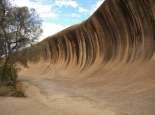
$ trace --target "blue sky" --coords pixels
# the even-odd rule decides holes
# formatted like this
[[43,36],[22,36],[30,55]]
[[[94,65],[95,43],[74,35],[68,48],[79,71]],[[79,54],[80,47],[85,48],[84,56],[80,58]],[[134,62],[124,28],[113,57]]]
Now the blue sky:
[[20,7],[22,6],[26,6],[30,8],[35,8],[38,13],[42,19],[43,21],[43,25],[42,27],[44,32],[43,33],[41,37],[41,39],[54,34],[62,30],[67,27],[71,26],[71,25],[79,23],[86,19],[91,15],[92,15],[95,10],[102,4],[104,0],[14,0],[13,3],[15,5]]

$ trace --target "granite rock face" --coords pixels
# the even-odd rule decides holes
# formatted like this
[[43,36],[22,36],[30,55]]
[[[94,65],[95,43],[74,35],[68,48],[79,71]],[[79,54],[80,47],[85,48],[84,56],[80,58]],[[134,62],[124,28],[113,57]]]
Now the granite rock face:
[[53,36],[49,37],[40,44],[44,44],[44,50],[51,60],[55,64],[60,62],[67,65],[71,65],[74,64],[78,66],[82,69],[89,67],[97,61],[105,64],[110,62],[111,63],[115,61],[119,62],[128,63],[133,62],[137,60],[142,60],[140,61],[149,60],[153,56],[155,47],[155,4],[154,0],[106,0],[101,6],[89,19],[78,25],[73,26],[68,28],[61,32]]

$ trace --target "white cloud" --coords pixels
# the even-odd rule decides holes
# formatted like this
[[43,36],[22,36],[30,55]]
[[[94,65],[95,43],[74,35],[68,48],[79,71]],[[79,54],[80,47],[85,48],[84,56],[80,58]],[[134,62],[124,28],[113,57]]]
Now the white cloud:
[[105,0],[99,0],[96,4],[95,9],[99,8]]
[[43,33],[40,40],[41,40],[49,36],[53,35],[58,32],[61,31],[67,27],[69,26],[65,26],[60,24],[51,23],[45,22],[44,24],[43,22],[43,27],[42,27],[44,32]]
[[88,12],[88,10],[82,7],[79,7],[78,10],[79,13],[84,13]]
[[52,9],[51,5],[43,4],[39,1],[35,0],[37,1],[27,0],[16,0],[12,3],[15,5],[20,7],[24,6],[28,6],[27,7],[36,9],[36,10],[42,19],[43,18],[49,18],[47,17],[51,18],[55,18],[57,15],[53,9]]
[[98,0],[95,5],[94,5],[90,11],[90,15],[92,15],[102,4],[105,0]]
[[76,13],[72,13],[71,16],[73,18],[80,18],[81,16],[81,15]]
[[76,8],[80,5],[74,0],[56,0],[55,3],[56,6],[61,7],[65,6],[66,7],[71,7]]
[[16,0],[12,1],[13,6],[14,5],[20,6],[23,7],[21,6],[26,6],[30,4],[30,1],[28,0]]

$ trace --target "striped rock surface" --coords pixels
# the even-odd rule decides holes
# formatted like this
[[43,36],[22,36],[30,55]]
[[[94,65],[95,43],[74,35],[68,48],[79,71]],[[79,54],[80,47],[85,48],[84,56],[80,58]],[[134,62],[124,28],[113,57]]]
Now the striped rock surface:
[[89,67],[97,62],[104,64],[116,62],[121,63],[119,62],[126,63],[131,63],[137,61],[142,61],[149,60],[153,56],[155,47],[155,2],[152,0],[107,0],[89,19],[78,25],[73,26],[53,36],[49,37],[42,42],[46,45],[44,52],[49,55],[53,64],[61,63],[67,66],[77,65],[80,69],[85,69]]

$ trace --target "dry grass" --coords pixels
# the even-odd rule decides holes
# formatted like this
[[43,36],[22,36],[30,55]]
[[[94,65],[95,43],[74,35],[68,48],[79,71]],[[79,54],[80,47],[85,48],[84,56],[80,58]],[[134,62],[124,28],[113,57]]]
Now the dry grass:
[[8,86],[4,85],[0,85],[0,96],[11,97],[25,97],[24,93],[22,89],[22,85],[19,83],[18,82],[16,86],[10,86],[12,85]]

